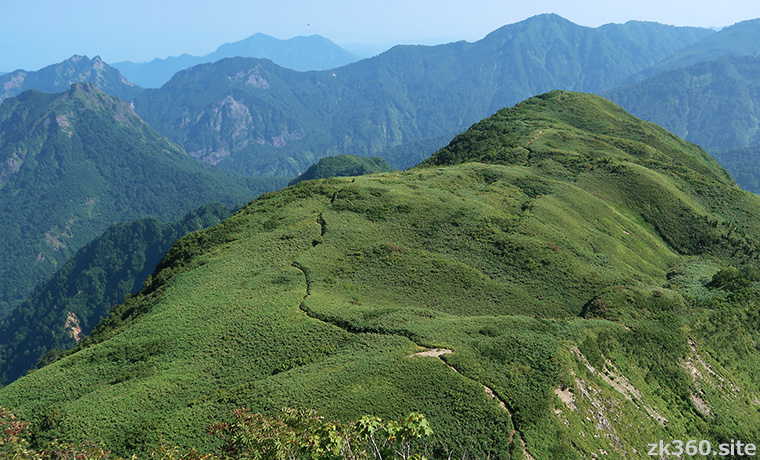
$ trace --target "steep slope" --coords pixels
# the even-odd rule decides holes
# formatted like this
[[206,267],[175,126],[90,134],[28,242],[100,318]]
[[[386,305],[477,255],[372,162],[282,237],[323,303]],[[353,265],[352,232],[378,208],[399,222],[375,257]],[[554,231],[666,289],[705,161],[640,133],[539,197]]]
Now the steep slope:
[[678,135],[707,149],[725,149],[745,147],[760,142],[760,80],[756,77],[760,71],[760,57],[725,57],[720,59],[702,62],[683,68],[664,73],[630,86],[618,88],[603,94],[633,114],[658,124]]
[[39,285],[30,296],[6,318],[0,321],[0,386],[6,385],[35,367],[46,353],[50,353],[40,365],[60,354],[63,350],[73,348],[81,338],[89,334],[98,322],[106,316],[112,306],[123,301],[126,295],[136,293],[174,242],[189,232],[203,229],[216,224],[231,214],[230,210],[218,204],[210,204],[192,211],[181,220],[165,224],[154,218],[110,225],[104,233],[78,250],[49,280]]
[[[596,92],[615,87],[633,74],[647,68],[677,50],[712,33],[704,29],[681,28],[638,22],[594,28],[581,27],[555,15],[542,15],[497,30],[475,43],[460,42],[437,46],[398,46],[376,57],[328,71],[300,73],[282,68],[267,61],[237,58],[198,66],[179,73],[160,89],[144,91],[135,101],[135,110],[155,128],[183,146],[193,157],[252,175],[296,176],[321,157],[347,153],[365,156],[391,153],[398,145],[450,138],[476,121],[532,95],[558,88]],[[385,157],[394,167],[405,168],[423,160],[433,152],[404,149],[419,156],[409,158]]]
[[326,179],[332,177],[356,176],[361,175],[394,171],[386,161],[379,157],[359,157],[351,155],[341,155],[333,157],[326,157],[321,159],[296,178],[292,180],[289,184],[290,185],[306,180],[321,179]]
[[213,52],[204,56],[193,56],[186,54],[180,56],[154,60],[145,63],[121,62],[112,65],[118,69],[129,79],[139,85],[148,88],[157,88],[169,81],[174,74],[186,68],[200,64],[214,62],[229,57],[248,57],[268,59],[283,67],[299,71],[324,70],[344,66],[360,59],[328,39],[318,35],[298,36],[283,41],[261,33],[257,33],[243,40],[222,45]]
[[[304,182],[257,199],[217,226],[182,238],[161,262],[144,290],[117,307],[73,353],[0,390],[0,403],[32,422],[37,442],[52,438],[103,440],[118,452],[138,452],[164,438],[171,443],[211,450],[201,432],[210,421],[239,406],[269,413],[283,406],[312,407],[331,417],[350,419],[366,412],[388,417],[416,410],[425,413],[439,436],[428,452],[431,458],[647,458],[647,445],[659,439],[706,439],[716,446],[731,439],[757,439],[760,423],[756,339],[760,339],[755,302],[758,297],[755,248],[760,240],[760,197],[741,191],[707,153],[595,96],[557,91],[536,97],[478,123],[421,166],[402,172]],[[439,350],[419,356],[415,352],[435,347]]]
[[48,278],[80,247],[105,230],[110,223],[150,216],[165,220],[179,219],[190,210],[205,203],[218,201],[230,206],[245,202],[261,193],[284,185],[282,180],[256,181],[240,177],[199,164],[180,149],[142,122],[127,104],[107,95],[88,83],[72,85],[66,93],[51,94],[29,91],[3,102],[0,108],[0,216],[0,236],[4,242],[0,250],[0,315],[6,313],[28,295],[36,284]]
[[32,89],[52,93],[59,93],[68,89],[72,84],[87,82],[94,84],[103,91],[112,96],[117,97],[128,102],[143,90],[130,82],[116,69],[103,62],[99,55],[90,60],[87,56],[76,55],[60,63],[51,65],[36,71],[17,70],[11,73],[0,76],[0,102],[10,97],[16,96],[24,91]]

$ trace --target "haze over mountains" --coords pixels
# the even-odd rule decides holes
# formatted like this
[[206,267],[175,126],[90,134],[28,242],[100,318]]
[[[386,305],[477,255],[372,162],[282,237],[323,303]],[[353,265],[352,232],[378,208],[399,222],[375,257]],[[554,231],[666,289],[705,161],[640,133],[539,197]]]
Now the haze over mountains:
[[[593,28],[578,26],[555,15],[541,15],[503,27],[475,43],[462,42],[436,46],[400,46],[376,57],[327,72],[297,72],[257,60],[234,59],[234,63],[215,62],[182,72],[165,86],[137,96],[135,89],[112,84],[104,92],[134,101],[137,112],[155,128],[183,146],[195,158],[253,176],[296,176],[322,156],[343,154],[380,155],[400,169],[414,164],[472,123],[504,106],[509,106],[533,94],[558,88],[593,92],[609,96],[636,115],[658,123],[711,150],[751,146],[744,128],[746,107],[681,111],[672,117],[662,105],[669,97],[659,98],[648,80],[638,83],[637,90],[619,87],[623,84],[643,79],[650,73],[697,60],[754,53],[759,21],[746,21],[721,30],[675,27],[636,21]],[[242,54],[258,43],[274,40],[258,34],[236,44],[219,47],[217,53]],[[734,78],[732,73],[713,80],[715,85],[729,85],[721,90],[730,95],[753,93],[743,81],[728,83]],[[311,47],[295,41],[273,41],[288,54],[301,55]],[[702,133],[696,138],[684,128],[686,116],[720,134]],[[702,105],[711,99],[703,94],[711,88],[692,85],[692,96]],[[100,72],[119,73],[107,65]],[[320,42],[322,37],[297,37]],[[740,104],[749,99],[733,97]],[[671,76],[657,75],[658,82]],[[355,120],[372,120],[363,125]],[[623,92],[637,92],[624,98]]]
[[760,19],[750,19],[722,29],[720,31],[682,49],[646,70],[641,75],[637,75],[635,79],[641,79],[645,77],[650,77],[662,72],[679,68],[686,67],[701,61],[708,61],[727,56],[758,56],[760,48],[760,38],[756,32],[760,26]]
[[[683,47],[713,33],[704,29],[680,28],[637,22],[594,29],[578,26],[556,15],[543,15],[501,28],[476,43],[460,42],[436,46],[398,46],[378,56],[330,71],[300,73],[256,59],[233,58],[195,67],[179,73],[162,88],[145,91],[135,99],[135,110],[149,123],[181,145],[195,158],[252,175],[297,175],[321,156],[342,154],[375,155],[407,143],[436,138],[450,139],[455,133],[504,106],[509,106],[527,97],[555,88],[597,92],[615,87],[633,75]],[[392,166],[404,168],[423,160],[430,152],[421,152]]]
[[113,66],[118,69],[131,81],[143,87],[150,88],[160,87],[170,79],[176,72],[195,65],[213,62],[230,57],[252,57],[269,59],[281,66],[299,71],[322,70],[343,66],[361,59],[319,35],[300,36],[285,40],[280,40],[264,34],[258,33],[240,41],[221,45],[214,52],[204,56],[193,56],[186,54],[180,56],[163,59],[157,58],[147,63],[136,63],[128,61],[114,63]]

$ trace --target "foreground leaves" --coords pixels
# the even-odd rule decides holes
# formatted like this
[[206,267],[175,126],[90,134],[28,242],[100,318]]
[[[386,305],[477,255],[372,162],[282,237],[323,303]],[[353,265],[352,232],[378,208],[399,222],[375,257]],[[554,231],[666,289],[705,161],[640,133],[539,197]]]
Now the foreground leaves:
[[[325,420],[314,411],[284,408],[273,417],[251,412],[246,407],[233,411],[231,419],[226,422],[216,422],[207,431],[221,441],[220,455],[187,450],[163,443],[149,452],[152,460],[253,460],[340,459],[353,460],[376,459],[425,460],[424,456],[415,449],[415,442],[434,433],[424,415],[413,412],[402,419],[384,421],[377,417],[366,415],[356,422],[346,423]],[[120,457],[111,457],[111,452],[102,444],[64,444],[54,441],[42,451],[31,447],[28,423],[18,419],[7,409],[0,407],[0,458],[12,460],[98,460],[103,459],[124,460]],[[139,460],[134,454],[130,460]]]

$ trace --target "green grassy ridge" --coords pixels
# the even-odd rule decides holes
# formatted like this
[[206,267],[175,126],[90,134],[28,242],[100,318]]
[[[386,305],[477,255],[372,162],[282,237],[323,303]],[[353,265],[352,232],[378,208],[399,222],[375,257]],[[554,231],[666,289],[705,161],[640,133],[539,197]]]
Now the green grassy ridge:
[[[708,283],[720,269],[752,259],[741,244],[756,242],[756,200],[740,190],[698,150],[680,152],[644,123],[642,133],[665,146],[649,155],[660,158],[647,170],[639,158],[610,151],[617,159],[588,167],[582,152],[568,159],[541,147],[541,136],[529,145],[544,157],[536,163],[494,164],[475,162],[483,152],[503,152],[500,141],[490,143],[481,125],[473,131],[482,137],[471,145],[472,159],[460,154],[458,164],[422,167],[400,172],[304,182],[258,198],[219,225],[181,238],[165,257],[143,291],[117,307],[74,352],[0,390],[0,403],[33,423],[37,439],[103,440],[118,453],[142,451],[157,442],[159,431],[172,443],[212,449],[200,435],[205,425],[237,406],[272,412],[284,406],[312,407],[334,418],[351,419],[365,412],[389,418],[413,410],[425,413],[446,448],[475,457],[520,458],[523,440],[533,458],[584,458],[607,451],[610,458],[643,458],[647,443],[662,439],[753,439],[760,425],[757,408],[758,352],[751,341],[760,338],[756,318],[757,283],[751,277],[719,289]],[[690,247],[694,235],[674,231],[698,224],[705,216],[739,236]],[[695,382],[683,363],[689,358],[697,360],[689,339],[713,372],[741,389],[738,393],[715,377]],[[605,365],[637,389],[632,399],[609,383]],[[441,359],[409,356],[423,347],[445,347],[455,350]],[[563,403],[554,391],[569,388],[576,402],[574,410]],[[567,95],[583,106],[600,106],[592,96]],[[691,398],[699,394],[712,410],[705,417]],[[484,384],[507,404],[507,412],[485,393]],[[651,214],[645,202],[654,199],[662,214]],[[493,124],[493,130],[508,131],[514,122]],[[698,193],[708,184],[716,189],[715,196]],[[556,101],[556,93],[532,103]],[[567,128],[568,135],[578,137],[579,128]],[[443,447],[434,456],[446,458]]]
[[[226,229],[215,230],[229,237],[236,234],[228,232],[244,221],[259,230],[236,235],[234,241],[213,247],[211,257],[207,251],[200,251],[201,262],[183,258],[178,264],[187,268],[173,277],[160,298],[149,311],[112,338],[74,354],[24,379],[41,379],[44,388],[47,369],[62,366],[69,369],[65,375],[83,392],[89,384],[101,389],[95,395],[74,397],[83,403],[67,404],[65,412],[76,415],[73,420],[87,419],[90,412],[82,405],[95,396],[100,404],[124,410],[131,398],[151,403],[139,406],[139,412],[147,411],[152,417],[129,416],[124,422],[135,436],[134,426],[145,427],[138,438],[150,443],[151,425],[170,426],[180,443],[192,443],[193,431],[186,431],[188,426],[176,426],[178,420],[193,424],[223,412],[223,408],[244,404],[263,410],[274,410],[279,404],[304,401],[338,417],[350,417],[351,409],[391,415],[386,398],[391,398],[398,404],[423,408],[435,423],[447,425],[452,416],[460,431],[450,428],[442,431],[448,436],[461,436],[482,448],[485,439],[496,434],[487,432],[481,437],[471,435],[472,416],[490,403],[481,386],[486,383],[515,410],[516,426],[530,447],[532,455],[559,451],[574,438],[548,417],[555,404],[552,397],[553,388],[560,385],[563,369],[557,364],[545,369],[537,366],[546,360],[558,361],[566,349],[565,340],[582,343],[588,325],[571,314],[564,319],[530,319],[530,310],[511,313],[495,310],[491,300],[492,315],[488,311],[462,316],[462,312],[447,312],[419,302],[408,291],[404,299],[396,292],[388,302],[397,305],[392,311],[380,295],[389,287],[383,278],[377,281],[384,289],[369,285],[362,278],[362,287],[370,292],[364,297],[347,283],[358,284],[356,278],[336,279],[332,270],[309,264],[340,259],[323,255],[337,246],[353,250],[355,245],[341,242],[342,237],[371,243],[376,237],[370,229],[378,223],[369,219],[370,235],[356,235],[356,213],[350,212],[345,224],[325,207],[339,203],[339,187],[334,186],[327,190],[324,183],[312,187],[311,205],[304,206],[301,201],[290,201],[296,207],[273,208],[261,202],[262,212],[241,213],[230,220]],[[462,373],[460,377],[439,364],[441,371],[407,369],[403,359],[417,348],[415,342],[423,345],[453,347],[457,352],[445,359]],[[270,302],[281,306],[254,313],[239,300],[247,284],[260,283],[253,292],[248,287],[248,301],[266,295],[261,288],[269,285],[273,291]],[[461,378],[471,386],[469,401],[459,418],[439,408],[442,394],[461,400]],[[160,405],[156,409],[156,394],[169,389],[186,395],[180,396],[190,407]],[[640,339],[621,339],[621,325],[601,322],[592,327],[608,331],[607,343],[623,342],[621,348]],[[113,429],[96,423],[83,431],[88,436],[105,436],[109,445],[131,447],[108,432]],[[280,260],[281,268],[273,272],[262,268],[255,260],[267,260],[283,253],[293,243],[301,249]],[[462,298],[455,285],[451,291],[430,293],[453,304],[474,304],[472,297]],[[666,417],[674,421],[684,408],[668,407],[668,397],[650,402]],[[368,259],[369,266],[380,263],[384,272],[388,263],[395,264],[393,246]],[[641,436],[664,436],[667,432],[656,429],[647,415],[632,415],[631,423],[649,421]],[[643,327],[656,327],[655,337],[664,333],[658,319],[649,319],[645,313],[634,312],[642,317],[628,320]],[[639,349],[614,362],[633,361],[627,376],[646,371],[649,361],[636,366]],[[395,182],[400,179],[369,176],[366,183],[379,196],[378,189],[395,187],[380,182]],[[224,379],[226,384],[204,395],[203,381],[212,379],[204,373],[211,373],[215,379]],[[463,270],[455,264],[439,264],[443,273],[450,272],[451,280],[460,279]],[[72,436],[66,416],[62,415],[58,429],[47,435]],[[298,349],[303,342],[283,338],[309,333],[308,354]],[[392,348],[395,352],[384,358],[381,343],[392,338],[399,343]],[[295,269],[287,259],[295,257],[294,262],[304,265],[309,274],[309,292],[301,269]],[[93,378],[83,365],[83,361],[91,361],[103,375]],[[422,396],[426,390],[435,389],[437,395],[426,403]],[[309,315],[325,319],[327,323],[304,316],[299,306],[302,302]],[[491,170],[494,166],[465,164],[464,168]],[[281,219],[281,225],[264,232],[271,219]],[[277,334],[258,337],[264,329],[276,327]],[[252,234],[257,239],[272,239],[266,246],[251,241]],[[244,251],[250,253],[236,264],[230,260]],[[494,417],[502,417],[495,406],[483,423]],[[549,432],[558,441],[547,445],[544,437]],[[296,327],[305,321],[312,326],[300,333]],[[37,408],[58,404],[54,401],[40,401]],[[666,373],[657,386],[664,385],[673,376]],[[401,276],[395,276],[396,284],[392,288],[404,287]],[[417,384],[404,379],[397,381],[397,375],[409,375]],[[215,329],[219,328],[213,341],[204,337]],[[353,183],[343,182],[347,188],[363,182],[363,176]],[[436,380],[419,382],[420,375],[428,375]],[[389,228],[394,228],[398,222],[380,220]],[[452,167],[453,176],[461,176],[461,167]],[[250,361],[239,356],[248,352],[256,357]],[[282,298],[287,294],[289,307],[283,310]],[[504,357],[509,357],[510,366],[501,368]],[[188,371],[182,367],[193,368],[192,377],[183,377]],[[179,245],[192,245],[193,235]],[[205,232],[207,239],[214,240],[213,230]],[[363,311],[361,316],[353,318],[350,311]],[[440,177],[441,182],[451,183],[452,177]],[[359,357],[348,350],[359,346]],[[192,390],[184,382],[189,378],[194,382]],[[608,399],[615,400],[615,393],[607,390]],[[172,363],[173,372],[165,369],[166,363]],[[218,318],[224,314],[234,317],[226,320]],[[78,358],[77,364],[67,364],[68,360]],[[433,176],[441,172],[433,170],[425,172]],[[335,382],[325,388],[326,378]],[[258,253],[252,263],[250,251]],[[171,416],[158,415],[162,411],[169,411]],[[283,229],[298,231],[283,235]],[[694,417],[686,415],[685,426]],[[175,337],[186,337],[180,345]],[[104,385],[117,386],[110,392]],[[224,291],[232,294],[219,299]],[[535,379],[537,373],[544,376],[542,380]],[[242,317],[234,311],[248,312]],[[671,363],[670,372],[679,365]],[[476,410],[472,404],[485,406]],[[243,271],[229,272],[232,267]],[[428,381],[427,387],[416,386]],[[420,258],[420,265],[429,262]],[[586,344],[584,351],[594,346]],[[438,388],[448,388],[441,394]],[[13,384],[4,391],[12,391]],[[92,340],[97,341],[97,331]]]

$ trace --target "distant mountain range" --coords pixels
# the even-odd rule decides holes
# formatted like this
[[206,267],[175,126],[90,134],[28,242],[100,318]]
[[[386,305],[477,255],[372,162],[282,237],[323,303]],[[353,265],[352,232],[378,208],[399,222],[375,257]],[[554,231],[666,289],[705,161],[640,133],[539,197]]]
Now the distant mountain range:
[[269,59],[281,66],[298,71],[323,70],[339,67],[359,60],[360,58],[340,47],[328,39],[318,35],[300,36],[285,40],[280,40],[264,34],[258,33],[240,41],[222,45],[214,52],[204,56],[193,56],[186,54],[180,56],[154,60],[144,63],[136,63],[128,61],[114,63],[113,66],[121,71],[130,81],[147,88],[160,87],[179,71],[195,65],[212,62],[231,57],[249,57]]
[[107,95],[90,83],[79,83],[59,95],[29,90],[0,104],[0,216],[0,238],[4,243],[0,248],[0,317],[24,299],[38,283],[48,278],[79,248],[101,233],[112,223],[151,216],[164,220],[178,219],[195,207],[215,201],[231,206],[243,204],[261,193],[275,189],[285,184],[286,180],[255,180],[197,163],[178,146],[168,140],[139,119],[129,104]]
[[[673,27],[652,23],[632,22],[593,29],[579,26],[555,15],[543,15],[501,28],[476,43],[460,42],[436,46],[398,46],[376,57],[328,71],[301,73],[258,59],[234,58],[197,66],[176,74],[164,87],[144,91],[134,99],[136,112],[154,127],[182,146],[195,158],[251,175],[295,176],[321,157],[346,153],[362,156],[377,155],[404,144],[433,139],[448,139],[477,120],[525,98],[555,88],[597,92],[616,87],[630,77],[688,45],[715,33],[711,30]],[[432,152],[428,151],[411,158],[387,158],[395,168],[405,168],[420,161]]]
[[143,90],[137,86],[126,80],[118,70],[103,62],[99,55],[90,60],[87,56],[75,56],[62,62],[45,67],[37,71],[28,72],[23,70],[19,70],[0,76],[0,102],[6,99],[17,95],[28,89],[33,89],[50,93],[60,93],[66,91],[72,84],[85,82],[94,83],[100,90],[128,102]]
[[760,18],[740,22],[722,29],[714,34],[708,36],[701,40],[681,49],[632,78],[632,80],[639,80],[650,77],[666,71],[689,66],[698,62],[714,60],[721,57],[730,56],[760,56]]
[[[709,149],[741,148],[753,144],[751,107],[737,107],[752,98],[752,74],[722,73],[707,88],[704,83],[688,85],[690,96],[701,108],[675,114],[676,106],[663,106],[665,100],[684,100],[685,94],[658,95],[668,79],[674,79],[671,91],[685,91],[678,75],[661,71],[704,59],[756,53],[760,20],[745,21],[717,32],[709,29],[674,27],[636,21],[593,28],[578,26],[556,15],[541,15],[500,28],[476,43],[460,42],[437,46],[398,46],[376,57],[326,71],[299,72],[258,59],[236,59],[199,65],[178,72],[165,87],[144,92],[99,58],[76,57],[36,72],[19,71],[0,77],[7,97],[28,88],[58,92],[73,81],[92,81],[107,93],[134,103],[136,111],[154,127],[184,147],[194,158],[253,176],[295,176],[323,156],[344,154],[381,155],[397,169],[416,164],[474,121],[536,93],[559,88],[599,93],[614,100],[636,115],[657,123]],[[144,64],[120,63],[121,67],[143,68],[147,74],[168,78],[176,69],[229,55],[289,56],[304,63],[303,56],[332,56],[324,66],[339,65],[339,47],[319,36],[279,40],[258,33],[243,41],[225,45],[205,57],[181,56]],[[721,93],[721,110],[715,105],[716,97],[703,97],[708,89]],[[706,72],[705,65],[685,72]],[[625,82],[635,82],[635,86],[621,87]],[[356,56],[343,56],[350,62]]]
[[[637,116],[660,125],[680,136],[709,150],[720,149],[741,148],[760,142],[760,57],[735,57],[731,56],[702,62],[666,72],[629,86],[617,88],[603,94]],[[760,22],[757,29],[760,33]]]

